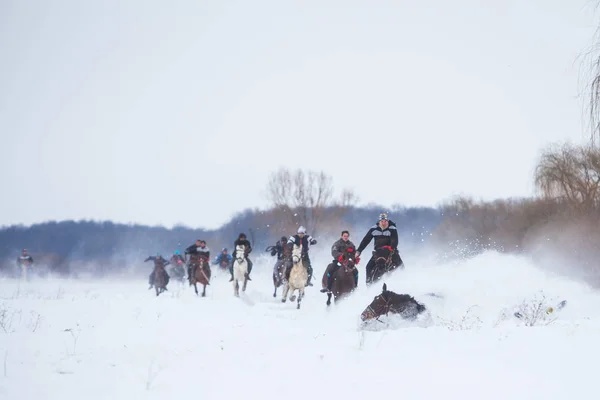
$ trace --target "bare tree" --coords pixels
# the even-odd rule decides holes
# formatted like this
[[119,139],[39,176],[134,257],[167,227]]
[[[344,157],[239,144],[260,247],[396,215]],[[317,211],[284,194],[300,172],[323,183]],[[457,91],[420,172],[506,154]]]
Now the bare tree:
[[314,235],[322,224],[327,218],[326,214],[331,207],[348,208],[356,203],[357,197],[351,189],[344,189],[339,200],[335,201],[334,194],[333,178],[322,171],[318,172],[309,170],[298,169],[294,171],[285,168],[281,168],[270,175],[267,187],[267,198],[278,211],[280,216],[285,219],[289,227],[303,225]]
[[542,192],[543,196],[553,198],[564,202],[569,205],[581,210],[592,210],[599,204],[600,196],[600,150],[591,146],[574,146],[567,143],[557,148],[551,146],[543,152],[535,171],[535,185]]

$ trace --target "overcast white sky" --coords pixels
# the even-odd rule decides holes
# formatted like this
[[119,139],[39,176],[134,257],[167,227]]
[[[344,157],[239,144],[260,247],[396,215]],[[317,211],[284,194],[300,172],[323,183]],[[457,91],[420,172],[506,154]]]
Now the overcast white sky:
[[86,218],[171,226],[176,223],[214,229],[245,207],[265,207],[264,190],[268,174],[281,166],[322,170],[332,175],[337,188],[352,187],[364,203],[434,205],[458,193],[487,198],[533,195],[532,172],[540,150],[550,142],[568,140],[580,142],[586,137],[579,55],[591,46],[597,18],[588,0],[408,1],[159,1],[1,0],[0,5],[0,183],[0,225]]

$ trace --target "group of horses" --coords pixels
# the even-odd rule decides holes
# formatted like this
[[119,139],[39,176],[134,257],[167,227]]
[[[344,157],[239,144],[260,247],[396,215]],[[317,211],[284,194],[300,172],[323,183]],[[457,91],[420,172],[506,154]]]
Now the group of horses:
[[[287,260],[282,261],[273,273],[273,280],[274,288],[273,297],[277,297],[277,289],[283,286],[281,302],[285,303],[288,299],[292,302],[297,301],[297,309],[300,309],[302,300],[305,295],[305,288],[308,282],[308,269],[303,265],[302,252],[302,245],[294,244],[290,255],[292,265],[288,280],[285,275]],[[419,314],[426,310],[425,306],[417,302],[412,296],[405,294],[397,294],[388,290],[384,282],[382,293],[374,298],[361,315],[362,322],[377,320],[380,316],[390,314],[398,314],[406,319],[414,319]],[[327,307],[331,304],[332,296],[335,303],[354,291],[357,262],[353,249],[344,251],[332,278],[331,290],[327,292]],[[248,264],[243,245],[237,245],[236,250],[236,258],[232,260],[233,266],[233,279],[232,283],[234,296],[239,297],[240,291],[245,292],[247,287],[248,277]],[[195,294],[199,295],[197,284],[203,285],[201,296],[206,297],[206,286],[210,284],[211,271],[207,257],[200,256],[191,260],[192,272],[189,284],[194,286]],[[376,250],[374,266],[371,272],[370,282],[377,282],[384,274],[399,268],[392,262],[392,250],[387,248]],[[164,274],[157,270],[155,277],[155,286],[157,296],[166,289]],[[324,273],[322,279],[323,288],[327,286],[329,268]],[[177,278],[183,281],[183,268]]]

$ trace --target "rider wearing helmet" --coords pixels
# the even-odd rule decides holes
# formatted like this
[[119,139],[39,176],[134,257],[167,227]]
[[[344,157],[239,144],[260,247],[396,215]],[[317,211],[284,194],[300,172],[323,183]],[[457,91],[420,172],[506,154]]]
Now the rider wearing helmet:
[[[294,244],[298,245],[302,245],[302,256],[303,264],[307,269],[308,275],[307,286],[313,286],[311,282],[312,276],[313,271],[308,253],[309,249],[309,245],[317,244],[317,240],[306,234],[306,228],[300,226],[297,231],[297,235],[290,236],[287,243],[290,250],[293,249]],[[288,281],[293,264],[291,258],[287,263],[285,276]]]
[[180,264],[184,264],[185,262],[185,260],[183,256],[181,255],[179,250],[175,250],[174,254],[173,255],[170,260],[169,260],[172,265]]
[[401,267],[403,263],[400,257],[397,249],[398,243],[398,234],[396,224],[388,219],[388,215],[382,212],[379,216],[378,223],[370,228],[362,240],[356,251],[356,257],[359,257],[361,252],[368,246],[372,239],[374,239],[374,250],[371,258],[367,264],[366,269],[366,283],[371,283],[372,279],[372,271],[375,264],[375,252],[383,247],[388,246],[392,248],[392,261],[396,266]]

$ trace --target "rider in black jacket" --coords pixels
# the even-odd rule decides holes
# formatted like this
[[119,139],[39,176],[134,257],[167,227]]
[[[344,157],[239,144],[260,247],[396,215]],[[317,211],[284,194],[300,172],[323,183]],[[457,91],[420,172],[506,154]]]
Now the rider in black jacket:
[[392,262],[397,266],[401,267],[403,264],[397,249],[398,243],[398,234],[396,224],[388,219],[387,213],[381,213],[377,224],[371,227],[361,242],[356,252],[356,257],[359,257],[362,252],[374,238],[374,252],[366,267],[366,282],[371,284],[372,276],[372,272],[375,262],[375,252],[385,246],[391,247],[393,251],[392,256]]

